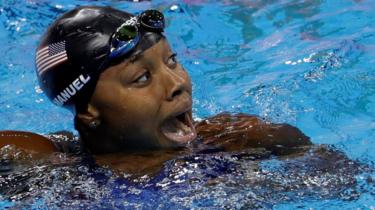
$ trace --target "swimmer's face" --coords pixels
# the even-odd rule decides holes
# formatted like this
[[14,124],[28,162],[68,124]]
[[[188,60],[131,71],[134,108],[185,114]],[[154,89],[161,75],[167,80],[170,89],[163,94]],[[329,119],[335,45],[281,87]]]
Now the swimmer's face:
[[162,39],[153,46],[138,56],[127,60],[117,65],[109,67],[101,74],[89,106],[91,110],[100,122],[99,128],[102,136],[107,136],[102,140],[107,142],[97,142],[94,144],[111,144],[115,150],[135,148],[142,149],[175,147],[184,144],[195,139],[196,133],[192,121],[192,85],[188,74],[178,62],[166,39]]

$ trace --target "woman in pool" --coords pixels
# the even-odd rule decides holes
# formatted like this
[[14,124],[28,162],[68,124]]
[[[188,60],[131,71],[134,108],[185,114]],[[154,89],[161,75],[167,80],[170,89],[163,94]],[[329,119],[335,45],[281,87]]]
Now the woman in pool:
[[[127,153],[138,151],[164,151],[170,149],[183,148],[194,143],[220,149],[224,151],[235,151],[255,147],[262,147],[276,154],[283,148],[292,148],[311,144],[308,138],[296,128],[286,124],[277,124],[267,123],[257,117],[244,114],[223,114],[198,122],[192,122],[192,85],[188,74],[178,62],[175,55],[163,33],[164,25],[164,16],[156,10],[148,10],[136,16],[108,7],[79,7],[63,15],[52,24],[41,41],[36,56],[37,73],[41,88],[55,104],[70,109],[75,115],[75,126],[80,135],[80,148],[88,151],[98,157],[110,154]],[[58,151],[67,152],[67,147],[54,141],[53,135],[46,137],[31,133],[14,131],[5,131],[0,134],[0,147],[9,144],[13,144],[21,148],[42,153]]]

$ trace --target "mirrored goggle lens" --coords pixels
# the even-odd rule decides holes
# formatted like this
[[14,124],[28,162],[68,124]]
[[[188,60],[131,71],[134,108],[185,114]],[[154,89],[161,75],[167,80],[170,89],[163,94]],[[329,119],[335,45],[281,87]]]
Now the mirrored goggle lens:
[[119,57],[127,53],[133,49],[137,44],[139,41],[139,36],[137,27],[134,25],[122,25],[115,33],[112,39],[110,52],[109,57],[111,59]]
[[145,10],[140,16],[140,23],[141,23],[143,27],[145,27],[150,30],[163,31],[165,24],[164,15],[160,12],[156,10]]
[[136,37],[138,32],[136,26],[128,25],[124,25],[116,32],[115,37],[118,41],[128,41],[135,38]]

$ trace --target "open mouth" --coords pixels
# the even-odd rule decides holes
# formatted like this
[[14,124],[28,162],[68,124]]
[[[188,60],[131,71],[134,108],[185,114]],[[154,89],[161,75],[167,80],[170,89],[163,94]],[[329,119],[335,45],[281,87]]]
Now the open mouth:
[[162,133],[169,139],[180,143],[186,143],[195,139],[197,135],[190,115],[188,111],[178,115],[170,118],[168,119],[162,124],[161,129]]

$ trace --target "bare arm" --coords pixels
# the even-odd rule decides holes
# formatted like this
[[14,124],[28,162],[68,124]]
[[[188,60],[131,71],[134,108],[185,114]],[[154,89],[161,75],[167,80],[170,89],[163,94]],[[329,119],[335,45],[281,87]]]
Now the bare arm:
[[287,150],[298,147],[312,144],[307,136],[306,136],[297,128],[287,124],[277,124],[267,123],[255,116],[242,114],[231,115],[227,113],[223,113],[200,122],[195,126],[199,136],[203,137],[205,144],[211,144],[223,147],[227,151],[236,151],[247,148],[262,147],[267,149],[277,154],[283,153]]
[[36,153],[49,153],[56,152],[57,150],[53,143],[47,138],[41,135],[35,134],[35,133],[20,131],[0,131],[0,148],[1,148],[7,145],[13,145],[20,149]]

